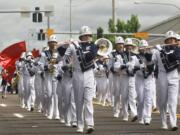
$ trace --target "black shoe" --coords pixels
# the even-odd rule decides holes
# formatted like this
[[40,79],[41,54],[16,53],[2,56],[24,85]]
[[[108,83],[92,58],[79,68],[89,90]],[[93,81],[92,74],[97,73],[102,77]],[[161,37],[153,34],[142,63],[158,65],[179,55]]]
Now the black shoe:
[[72,122],[72,127],[75,128],[77,127],[77,124],[74,122]]
[[146,126],[147,124],[147,126],[151,124],[149,123],[145,123]]
[[91,134],[94,130],[93,126],[89,126],[87,129],[86,134]]
[[137,116],[134,116],[132,120],[131,121],[131,122],[135,122],[138,118]]
[[156,112],[157,110],[157,108],[153,108],[153,112]]
[[34,111],[34,107],[31,107],[31,110],[29,111],[33,112]]
[[175,131],[179,129],[178,128],[177,126],[174,127],[173,128],[172,126],[171,131]]

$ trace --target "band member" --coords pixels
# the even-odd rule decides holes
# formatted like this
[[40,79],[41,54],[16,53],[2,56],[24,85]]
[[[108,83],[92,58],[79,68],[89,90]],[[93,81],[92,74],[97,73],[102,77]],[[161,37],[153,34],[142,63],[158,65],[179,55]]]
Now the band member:
[[41,56],[38,56],[35,60],[35,64],[36,62],[35,66],[36,70],[35,77],[35,87],[36,97],[36,101],[37,111],[39,112],[43,112],[44,106],[44,91],[43,86],[44,88],[43,84],[44,78],[43,73],[43,69],[41,63],[39,61]]
[[128,109],[128,105],[129,105],[131,113],[131,117],[132,117],[131,121],[133,122],[137,120],[137,115],[136,98],[137,96],[135,88],[135,74],[134,70],[137,59],[137,58],[133,53],[133,52],[136,47],[137,46],[133,43],[132,39],[128,38],[125,41],[125,46],[124,44],[125,50],[125,54],[124,52],[122,58],[120,65],[120,67],[122,71],[122,73],[120,77],[121,81],[120,86],[121,86],[121,90],[122,112],[123,121],[128,121],[128,115],[129,117]]
[[141,40],[140,42],[139,51],[139,55],[137,55],[138,59],[138,65],[140,70],[136,72],[136,83],[137,99],[137,103],[139,123],[142,124],[149,125],[151,120],[152,107],[153,95],[153,87],[152,89],[153,78],[154,64],[152,61],[152,53],[150,49],[148,48],[148,44],[146,40]]
[[8,71],[5,69],[3,69],[1,73],[2,77],[2,84],[1,82],[2,90],[2,98],[6,98],[7,87],[8,81]]
[[[59,104],[59,109],[61,121],[63,123],[65,122],[65,125],[69,127],[69,126],[76,127],[77,127],[76,116],[76,111],[75,106],[73,89],[72,80],[73,68],[71,63],[65,66],[63,66],[63,60],[62,58],[58,65],[59,67],[59,72],[58,77],[57,77],[59,81],[57,82],[60,84],[58,84],[61,88],[58,87],[57,92],[58,92]],[[64,55],[67,48],[65,45],[58,48],[58,51],[61,56],[65,56]],[[63,119],[64,121],[62,121]]]
[[[178,105],[180,105],[180,66],[178,66],[179,80],[179,88],[178,101]],[[180,35],[178,33],[176,36],[177,38],[178,48],[180,48]]]
[[57,39],[55,35],[51,35],[48,41],[48,45],[49,49],[44,51],[41,55],[41,59],[40,62],[42,63],[44,71],[44,75],[45,81],[44,79],[45,91],[45,95],[46,99],[45,100],[46,104],[45,111],[45,115],[46,115],[48,119],[53,119],[51,118],[59,119],[58,101],[57,92],[56,94],[57,82],[56,77],[58,73],[57,72],[57,65],[59,57],[57,54]]
[[25,74],[24,72],[25,76],[24,79],[25,83],[25,87],[23,88],[25,88],[27,93],[26,92],[27,96],[27,110],[29,111],[33,111],[35,106],[35,89],[34,85],[35,77],[35,69],[33,56],[31,52],[27,52],[26,56],[25,67]]
[[80,37],[79,35],[80,42],[74,42],[70,44],[65,53],[65,62],[68,64],[72,57],[73,64],[72,65],[74,69],[73,74],[73,83],[75,99],[77,115],[77,125],[78,127],[77,132],[83,133],[84,129],[85,124],[87,128],[87,133],[90,133],[94,131],[94,122],[93,111],[94,113],[92,100],[95,94],[95,82],[93,70],[94,65],[93,61],[96,55],[96,51],[97,51],[96,47],[92,42],[92,33],[89,27],[87,26],[83,26],[80,31]]
[[114,99],[113,114],[114,117],[118,118],[120,113],[120,106],[121,102],[120,97],[121,99],[120,84],[120,78],[121,70],[116,71],[113,69],[116,65],[115,63],[119,61],[119,60],[123,58],[121,57],[122,53],[124,53],[124,40],[123,38],[119,36],[120,37],[116,37],[115,44],[115,46],[116,50],[111,53],[111,72],[113,75],[113,93]]
[[108,90],[108,68],[107,63],[108,65],[107,60],[108,56],[100,56],[99,54],[98,59],[95,64],[95,70],[94,68],[95,73],[96,83],[96,97],[98,101],[98,103],[103,105],[104,107],[106,103],[107,94]]
[[154,53],[153,58],[154,62],[157,63],[158,67],[158,72],[159,70],[157,82],[158,86],[157,90],[158,98],[158,105],[160,112],[161,119],[162,129],[168,129],[167,121],[167,117],[166,113],[168,108],[169,113],[171,130],[174,131],[178,129],[177,124],[176,112],[177,106],[177,100],[179,85],[178,73],[177,68],[179,64],[179,56],[180,52],[175,45],[177,44],[177,39],[175,34],[173,31],[169,31],[166,33],[165,44],[175,44],[173,45],[164,45],[162,48],[160,45],[156,45],[157,51]]
[[24,81],[24,77],[25,67],[24,69],[25,65],[25,60],[26,56],[24,55],[26,55],[24,51],[21,55],[20,59],[16,62],[16,70],[19,77],[18,84],[18,91],[20,102],[20,104],[21,108],[25,108],[25,94],[24,83],[23,79]]

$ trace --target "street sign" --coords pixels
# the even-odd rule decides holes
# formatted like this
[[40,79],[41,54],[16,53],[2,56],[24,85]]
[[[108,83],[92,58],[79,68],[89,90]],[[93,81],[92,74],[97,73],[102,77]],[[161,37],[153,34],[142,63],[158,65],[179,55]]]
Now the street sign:
[[21,7],[21,11],[20,14],[21,12],[21,17],[30,17],[30,15],[29,8],[27,7]]
[[136,38],[140,38],[147,39],[149,37],[149,33],[147,32],[136,32],[138,33],[134,33],[134,37]]
[[48,30],[47,28],[47,36],[49,37],[54,34],[54,29],[49,28]]

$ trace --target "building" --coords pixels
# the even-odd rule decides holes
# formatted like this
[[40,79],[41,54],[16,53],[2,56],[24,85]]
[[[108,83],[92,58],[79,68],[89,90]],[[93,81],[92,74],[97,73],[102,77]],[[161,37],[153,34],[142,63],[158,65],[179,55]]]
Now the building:
[[[165,34],[167,31],[172,30],[178,33],[180,33],[180,15],[179,15],[169,18],[168,19],[153,25],[140,31],[145,32],[147,32],[155,34]],[[150,45],[154,45],[156,44],[163,43],[164,38],[162,37],[149,37],[148,40]]]

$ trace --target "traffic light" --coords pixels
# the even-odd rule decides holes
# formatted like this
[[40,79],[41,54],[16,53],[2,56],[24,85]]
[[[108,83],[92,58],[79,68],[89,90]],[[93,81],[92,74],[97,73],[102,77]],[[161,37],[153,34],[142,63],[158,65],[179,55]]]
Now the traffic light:
[[38,34],[38,40],[41,41],[45,40],[45,32],[44,34],[43,29],[40,29],[40,32]]
[[103,30],[100,26],[97,30],[97,39],[104,37],[103,36]]
[[42,13],[40,13],[40,8],[39,7],[35,7],[35,11],[32,15],[32,19],[34,19],[31,21],[36,22],[42,22]]

